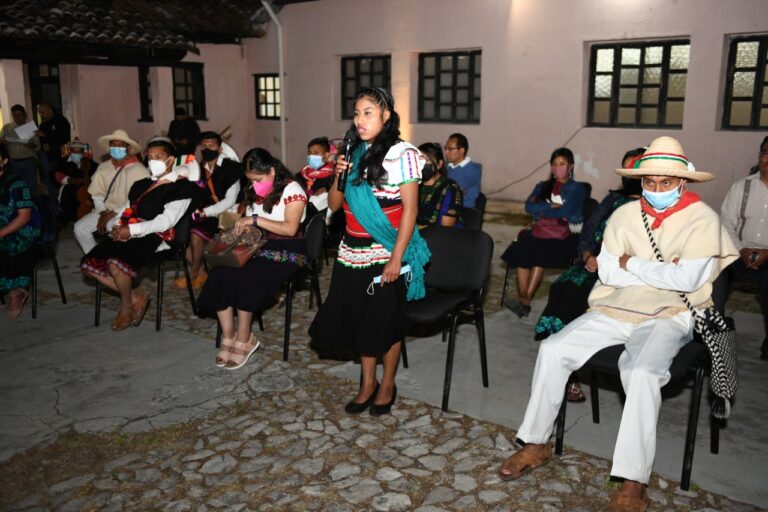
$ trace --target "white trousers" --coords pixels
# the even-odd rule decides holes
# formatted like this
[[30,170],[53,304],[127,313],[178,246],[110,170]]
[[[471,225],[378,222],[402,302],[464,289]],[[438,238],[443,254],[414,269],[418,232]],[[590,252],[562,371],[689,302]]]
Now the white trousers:
[[640,323],[632,323],[615,320],[598,312],[588,312],[570,323],[562,330],[541,343],[534,371],[531,394],[522,425],[518,430],[517,438],[527,443],[539,444],[548,443],[553,431],[555,420],[563,400],[565,386],[571,373],[579,368],[599,350],[613,345],[624,344],[625,349],[618,362],[621,379],[626,398],[614,451],[611,475],[648,484],[656,449],[656,429],[661,401],[661,389],[670,379],[669,367],[675,355],[692,338],[693,324],[690,311],[671,318],[652,320]]
[[99,216],[99,213],[92,211],[79,219],[74,226],[74,234],[77,241],[85,254],[91,251],[97,244],[92,232],[96,231]]

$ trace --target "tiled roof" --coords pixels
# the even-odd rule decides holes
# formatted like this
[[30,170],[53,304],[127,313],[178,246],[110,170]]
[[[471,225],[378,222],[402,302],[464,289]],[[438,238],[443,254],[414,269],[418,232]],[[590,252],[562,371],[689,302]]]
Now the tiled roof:
[[[9,0],[0,2],[0,38],[30,41],[47,41],[102,44],[146,48],[193,50],[196,43],[232,41],[239,38],[264,36],[263,26],[250,21],[262,7],[259,0],[207,0],[199,2],[176,0]],[[283,2],[276,1],[273,10],[278,11]]]

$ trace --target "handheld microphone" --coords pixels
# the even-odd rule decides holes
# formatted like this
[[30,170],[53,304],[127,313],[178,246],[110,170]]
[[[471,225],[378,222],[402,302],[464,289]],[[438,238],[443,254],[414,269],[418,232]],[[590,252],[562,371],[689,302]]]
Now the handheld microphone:
[[[349,159],[351,155],[351,147],[356,136],[356,132],[355,128],[350,128],[345,135],[342,144],[343,148],[342,153],[346,162],[349,164]],[[340,174],[337,184],[337,189],[343,193],[345,189],[349,172],[349,166]]]

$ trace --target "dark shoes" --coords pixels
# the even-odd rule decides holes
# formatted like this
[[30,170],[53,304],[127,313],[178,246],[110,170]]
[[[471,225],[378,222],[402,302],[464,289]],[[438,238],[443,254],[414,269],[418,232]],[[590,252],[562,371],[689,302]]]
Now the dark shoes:
[[532,308],[528,305],[524,305],[517,300],[505,300],[505,306],[518,316],[519,318],[523,318],[529,316]]
[[369,414],[372,416],[381,416],[389,413],[396,399],[397,393],[397,389],[396,384],[393,388],[391,400],[386,404],[381,405],[373,404],[370,407]]
[[373,403],[379,390],[379,383],[377,382],[375,389],[366,401],[362,403],[358,403],[353,401],[347,403],[344,409],[347,414],[355,415],[364,412],[368,407],[372,406]]

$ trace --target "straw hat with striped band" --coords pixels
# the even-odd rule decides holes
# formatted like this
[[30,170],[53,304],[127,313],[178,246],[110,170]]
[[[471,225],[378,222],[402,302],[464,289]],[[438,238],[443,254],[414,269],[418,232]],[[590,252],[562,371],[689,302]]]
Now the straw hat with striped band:
[[709,172],[697,171],[694,166],[687,158],[680,143],[672,137],[663,136],[656,139],[652,142],[644,154],[638,157],[628,169],[615,169],[616,173],[622,176],[639,179],[644,176],[666,176],[683,178],[692,182],[704,182],[713,180],[715,176]]

